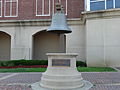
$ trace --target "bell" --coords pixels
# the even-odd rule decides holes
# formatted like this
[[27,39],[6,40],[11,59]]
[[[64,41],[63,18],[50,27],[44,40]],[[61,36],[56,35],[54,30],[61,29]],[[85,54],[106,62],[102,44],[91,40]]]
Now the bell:
[[67,33],[71,33],[72,32],[70,28],[69,28],[67,24],[67,20],[63,10],[63,8],[60,3],[57,3],[56,6],[56,11],[58,11],[54,14],[53,14],[52,18],[52,22],[50,27],[48,28],[47,32],[51,32],[61,34]]

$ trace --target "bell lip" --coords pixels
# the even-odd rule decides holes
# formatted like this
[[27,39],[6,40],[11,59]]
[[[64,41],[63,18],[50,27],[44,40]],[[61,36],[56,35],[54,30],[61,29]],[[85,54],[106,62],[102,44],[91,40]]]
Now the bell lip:
[[49,30],[51,31],[47,30],[47,32],[55,33],[59,34],[63,34],[72,33],[72,31],[64,30]]

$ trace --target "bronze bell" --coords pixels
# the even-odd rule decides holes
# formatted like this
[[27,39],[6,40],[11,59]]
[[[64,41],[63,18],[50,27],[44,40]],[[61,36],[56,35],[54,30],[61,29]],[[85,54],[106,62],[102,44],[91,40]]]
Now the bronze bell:
[[63,8],[60,3],[56,3],[56,11],[58,11],[54,14],[53,14],[52,18],[52,22],[50,27],[48,28],[47,32],[51,32],[61,34],[67,33],[71,33],[72,32],[70,28],[68,27],[67,22],[66,16],[65,16]]

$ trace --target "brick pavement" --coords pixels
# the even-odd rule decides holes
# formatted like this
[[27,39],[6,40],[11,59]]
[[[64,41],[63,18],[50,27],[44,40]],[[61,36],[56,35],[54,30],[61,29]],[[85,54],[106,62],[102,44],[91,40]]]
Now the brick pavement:
[[0,85],[0,90],[31,90],[31,88],[27,86],[23,85],[2,85],[1,87]]
[[104,72],[100,73],[102,72],[98,73],[100,72],[96,73],[98,72],[94,73],[82,73],[82,77],[87,80],[89,81],[94,85],[93,88],[89,89],[92,90],[120,90],[120,73],[118,72],[105,72],[107,73]]
[[[41,73],[18,73],[13,75],[13,73],[0,73],[0,90],[31,90],[31,89],[29,85],[36,82],[40,81],[41,75]],[[83,74],[82,72],[82,77],[86,80],[87,80],[94,84],[93,88],[89,89],[92,90],[120,90],[120,72],[105,72],[107,73],[103,72],[102,73],[100,72],[101,73],[97,72],[93,72],[95,73],[91,72],[87,73],[88,72],[84,72]],[[1,79],[2,78],[4,79]]]

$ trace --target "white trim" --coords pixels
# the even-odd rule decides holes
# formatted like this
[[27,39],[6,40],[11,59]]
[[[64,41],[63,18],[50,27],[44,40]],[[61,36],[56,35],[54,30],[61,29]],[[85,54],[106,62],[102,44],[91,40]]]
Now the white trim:
[[1,8],[1,13],[0,17],[2,17],[2,0],[0,0]]
[[[13,0],[7,1],[5,0],[4,5],[4,17],[18,17],[18,0]],[[10,4],[10,15],[6,15],[6,3],[9,2]],[[12,15],[12,3],[15,2],[16,4],[16,15]]]
[[68,4],[68,0],[66,0],[66,16],[68,13],[68,7],[67,9]]
[[19,17],[16,15],[14,16],[3,16],[6,17]]
[[115,0],[113,0],[113,8],[115,8]]
[[37,0],[36,1],[36,16],[37,14]]
[[37,5],[38,1],[39,0],[36,0],[36,16],[50,16],[50,9],[51,5],[50,7],[51,3],[51,0],[47,0],[49,1],[49,10],[48,14],[44,14],[44,8],[45,10],[44,5],[44,1],[46,0],[42,0],[42,14],[38,14],[37,11],[38,13],[38,3]]
[[35,15],[38,16],[51,16],[48,14],[49,15],[45,14],[47,15]]
[[105,0],[105,11],[107,8],[107,0]]
[[17,3],[16,14],[18,17],[18,0],[17,1]]
[[87,11],[90,11],[90,0],[87,0],[86,2],[87,6],[86,4]]
[[92,1],[88,0],[91,2],[95,2],[106,1],[104,0],[100,0]]
[[105,11],[107,8],[107,2],[106,1],[108,0],[105,0]]

